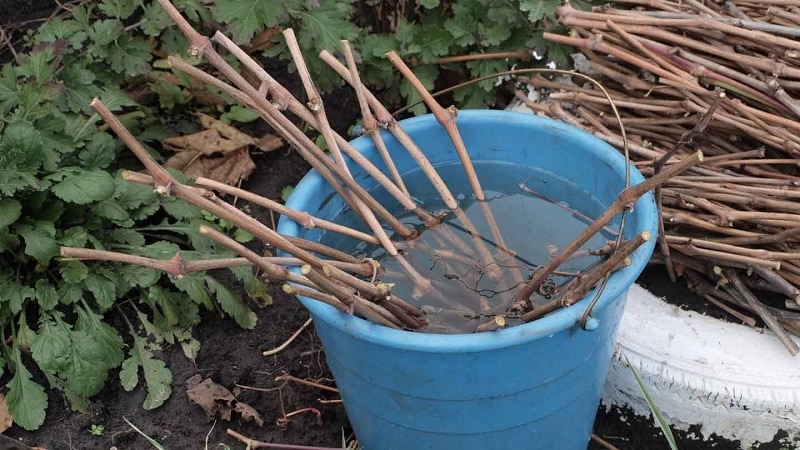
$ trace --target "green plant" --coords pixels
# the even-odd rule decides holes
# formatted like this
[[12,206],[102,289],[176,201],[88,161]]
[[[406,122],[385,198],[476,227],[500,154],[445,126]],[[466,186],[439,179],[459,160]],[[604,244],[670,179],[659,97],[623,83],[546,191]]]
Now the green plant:
[[[570,48],[544,41],[541,37],[542,30],[557,28],[554,14],[560,0],[466,0],[454,2],[396,0],[390,9],[384,2],[344,2],[332,0],[309,2],[298,0],[214,0],[214,16],[227,25],[229,31],[238,43],[246,44],[261,31],[271,28],[295,28],[301,49],[306,53],[309,70],[323,91],[332,88],[339,78],[313,55],[322,50],[338,52],[340,39],[349,39],[360,52],[362,78],[365,83],[380,90],[384,101],[415,103],[419,97],[408,82],[401,77],[384,56],[387,51],[396,50],[412,67],[415,74],[430,91],[445,70],[461,81],[507,70],[520,61],[530,60],[534,50],[559,63],[565,62]],[[487,80],[455,92],[455,100],[460,108],[480,108],[493,105],[496,98],[496,80]],[[273,36],[265,54],[289,60],[291,55],[278,32]],[[470,58],[441,60],[448,55],[468,55],[473,54],[497,55],[490,59]],[[416,105],[411,112],[420,113],[425,111],[424,105]],[[589,2],[580,1],[576,7],[586,7]]]
[[89,432],[94,436],[102,436],[104,432],[104,426],[101,424],[91,424]]
[[[101,390],[112,368],[122,366],[121,382],[128,391],[138,384],[140,367],[144,368],[144,383],[148,393],[144,408],[157,408],[169,395],[170,372],[151,350],[164,343],[180,343],[188,357],[194,358],[200,343],[192,338],[191,327],[199,321],[200,308],[224,311],[245,328],[253,328],[257,317],[233,289],[203,272],[195,273],[173,280],[152,269],[84,263],[78,260],[59,261],[59,246],[87,246],[99,249],[122,249],[130,253],[166,259],[187,247],[195,250],[180,253],[187,261],[207,254],[222,255],[231,254],[197,234],[197,224],[207,222],[201,212],[183,202],[160,199],[150,190],[122,180],[114,174],[125,163],[117,160],[118,143],[87,107],[92,97],[100,97],[149,143],[167,134],[159,116],[162,107],[199,105],[187,80],[167,70],[151,69],[163,55],[185,49],[185,39],[165,22],[156,5],[142,0],[103,0],[94,4],[76,4],[67,16],[54,18],[28,37],[29,51],[0,70],[0,303],[0,319],[4,337],[0,368],[10,373],[6,401],[16,424],[26,429],[36,429],[44,422],[47,397],[43,386],[34,381],[28,365],[34,361],[51,387],[61,390],[75,410],[85,410],[89,398]],[[126,359],[123,336],[110,324],[118,311],[136,315],[136,326],[130,326],[133,345]],[[269,302],[265,287],[246,267],[232,270],[253,298]],[[198,21],[210,20],[210,11],[198,0],[177,1],[187,15]],[[224,97],[215,95],[202,97],[207,107],[228,111]],[[128,93],[155,92],[157,101],[148,107]],[[125,107],[136,106],[136,113],[125,114]]]
[[662,431],[669,446],[670,450],[678,450],[678,448],[673,434],[665,418],[647,390],[637,371],[630,362],[626,356],[625,361],[627,366],[631,372],[652,413],[657,423]]

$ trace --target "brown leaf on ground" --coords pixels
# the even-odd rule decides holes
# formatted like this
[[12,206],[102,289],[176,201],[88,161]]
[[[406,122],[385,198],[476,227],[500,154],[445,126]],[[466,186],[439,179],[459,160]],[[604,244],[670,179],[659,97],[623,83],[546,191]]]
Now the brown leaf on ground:
[[205,114],[199,113],[199,120],[205,130],[189,135],[165,139],[162,144],[176,153],[166,161],[165,166],[182,170],[191,180],[202,176],[235,186],[242,180],[248,178],[255,168],[249,153],[249,147],[254,146],[266,152],[279,148],[282,144],[280,138],[270,135],[257,139],[246,134]]
[[231,421],[231,416],[233,412],[238,412],[245,421],[254,421],[258,426],[263,426],[263,420],[259,413],[253,408],[247,404],[237,400],[229,390],[207,378],[201,381],[201,375],[195,375],[186,381],[187,390],[186,390],[189,400],[201,407],[205,412],[209,420],[213,419],[219,413],[220,418],[227,421]]
[[234,127],[224,123],[212,117],[202,113],[198,113],[199,122],[205,129],[212,130],[216,130],[223,138],[246,145],[253,145],[265,152],[269,152],[277,149],[281,147],[283,143],[282,139],[276,136],[270,134],[266,134],[260,138],[254,138],[240,131]]
[[12,423],[13,419],[7,407],[4,394],[0,394],[0,433],[2,433],[10,427]]

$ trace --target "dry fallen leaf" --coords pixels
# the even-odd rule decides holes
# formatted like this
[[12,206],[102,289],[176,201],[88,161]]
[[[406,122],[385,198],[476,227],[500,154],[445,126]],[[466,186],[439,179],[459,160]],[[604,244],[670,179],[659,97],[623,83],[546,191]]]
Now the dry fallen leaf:
[[13,419],[9,411],[6,403],[4,394],[0,394],[0,433],[2,433],[10,427],[12,423]]
[[166,161],[165,166],[182,170],[191,180],[201,176],[232,185],[236,185],[251,174],[255,167],[249,153],[249,146],[255,146],[266,152],[279,148],[282,144],[281,139],[271,135],[266,135],[258,140],[205,114],[199,113],[199,120],[205,130],[189,135],[165,139],[163,143],[165,147],[170,149],[176,153]]
[[221,419],[230,421],[232,412],[238,412],[245,421],[254,421],[258,426],[263,426],[263,420],[259,413],[253,408],[247,404],[237,400],[229,390],[207,378],[201,381],[201,375],[195,375],[186,381],[187,390],[186,390],[188,398],[203,409],[210,421],[219,413]]
[[265,152],[269,152],[277,149],[281,147],[283,143],[282,139],[276,136],[270,134],[266,134],[260,138],[256,139],[240,131],[234,127],[224,123],[212,117],[202,113],[198,113],[199,123],[206,129],[211,130],[215,130],[224,138],[232,141],[241,143],[241,145],[252,145],[260,149]]

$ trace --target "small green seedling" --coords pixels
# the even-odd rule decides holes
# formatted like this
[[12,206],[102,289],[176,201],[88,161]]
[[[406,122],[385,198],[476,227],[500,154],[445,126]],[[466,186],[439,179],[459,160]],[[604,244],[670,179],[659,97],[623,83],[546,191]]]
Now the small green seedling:
[[101,424],[92,424],[90,427],[89,432],[94,436],[102,436],[104,432],[104,426]]

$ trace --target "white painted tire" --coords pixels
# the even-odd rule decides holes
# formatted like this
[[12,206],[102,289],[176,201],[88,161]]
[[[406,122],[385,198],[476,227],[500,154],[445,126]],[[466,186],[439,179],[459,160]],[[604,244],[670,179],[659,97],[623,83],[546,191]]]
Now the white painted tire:
[[717,320],[692,311],[686,311],[663,301],[635,284],[631,289],[618,334],[616,351],[603,395],[604,405],[629,406],[637,415],[650,416],[650,411],[625,361],[625,356],[637,370],[651,396],[668,421],[678,429],[687,430],[690,425],[699,425],[704,436],[718,435],[727,439],[740,441],[743,449],[757,442],[771,442],[780,429],[789,434],[788,448],[800,449],[800,356],[793,359],[771,332]]

